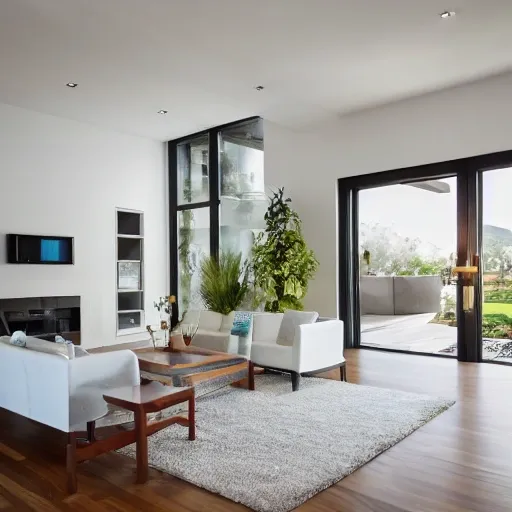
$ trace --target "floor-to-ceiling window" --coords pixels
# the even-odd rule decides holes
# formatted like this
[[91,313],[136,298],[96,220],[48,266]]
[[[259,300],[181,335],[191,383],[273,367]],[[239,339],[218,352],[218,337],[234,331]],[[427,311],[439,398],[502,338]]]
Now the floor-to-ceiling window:
[[263,121],[259,118],[251,118],[212,129],[177,140],[169,142],[169,189],[171,292],[177,295],[180,311],[201,308],[200,288],[200,264],[204,258],[211,255],[218,257],[219,251],[241,252],[244,259],[249,258],[255,235],[264,227],[264,215],[267,203],[264,191],[263,147]]
[[264,187],[263,132],[261,119],[231,126],[221,130],[219,136],[220,166],[220,237],[219,241],[220,249],[241,252],[244,259],[249,258],[255,238],[259,232],[265,228],[264,216],[267,205],[267,200]]
[[210,205],[209,160],[209,135],[205,134],[177,144],[176,150],[177,164],[176,170],[177,192],[177,217],[174,223],[177,230],[177,260],[178,264],[177,285],[180,310],[186,310],[199,304],[199,261],[210,254]]

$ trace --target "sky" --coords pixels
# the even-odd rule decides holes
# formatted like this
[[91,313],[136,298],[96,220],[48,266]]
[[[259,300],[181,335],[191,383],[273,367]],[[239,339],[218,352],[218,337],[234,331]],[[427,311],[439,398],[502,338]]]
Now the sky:
[[[359,193],[359,223],[378,224],[389,227],[401,235],[419,239],[423,242],[435,245],[447,256],[456,250],[456,177],[439,180],[450,185],[450,192],[441,194],[420,189],[407,185],[396,185],[364,190]],[[483,172],[483,222],[512,230],[512,168]]]

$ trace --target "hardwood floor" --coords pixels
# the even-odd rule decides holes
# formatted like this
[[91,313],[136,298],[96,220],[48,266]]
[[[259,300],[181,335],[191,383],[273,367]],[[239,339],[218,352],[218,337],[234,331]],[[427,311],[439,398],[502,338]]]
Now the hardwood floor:
[[[321,512],[334,511],[377,512],[440,512],[471,511],[496,512],[512,510],[512,415],[510,401],[512,394],[512,367],[484,364],[458,363],[454,360],[362,350],[348,350],[347,355],[347,373],[349,382],[454,398],[457,402],[453,407],[345,479],[316,496],[297,510]],[[142,485],[134,484],[135,464],[133,460],[117,454],[107,454],[80,466],[78,473],[79,494],[67,496],[64,462],[65,435],[1,410],[0,415],[0,511],[65,511],[188,512],[203,511],[216,512],[249,510],[240,505],[155,470],[150,470],[148,483]],[[339,370],[325,376],[339,379]]]

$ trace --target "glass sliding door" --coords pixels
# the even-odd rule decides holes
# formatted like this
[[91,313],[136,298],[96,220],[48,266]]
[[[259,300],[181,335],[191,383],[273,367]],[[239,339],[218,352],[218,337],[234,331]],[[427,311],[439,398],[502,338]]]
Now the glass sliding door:
[[510,212],[510,191],[512,187],[512,167],[486,171],[481,173],[482,245],[481,263],[483,272],[482,317],[482,357],[483,361],[512,362],[512,216]]
[[338,179],[338,296],[339,316],[344,322],[345,348],[369,348],[443,356],[453,356],[463,362],[488,362],[512,365],[512,217],[509,213],[509,193],[512,183],[512,150],[460,159]]
[[453,356],[457,355],[457,336],[456,287],[452,274],[457,252],[457,177],[451,177],[363,189],[358,191],[358,246],[360,335],[360,346],[394,350]]

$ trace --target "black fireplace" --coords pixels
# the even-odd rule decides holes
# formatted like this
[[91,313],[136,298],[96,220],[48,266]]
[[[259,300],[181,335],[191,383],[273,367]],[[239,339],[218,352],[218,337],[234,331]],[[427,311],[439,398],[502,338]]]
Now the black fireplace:
[[70,339],[76,344],[80,344],[80,296],[53,296],[46,297],[0,298],[0,335],[9,335],[18,330],[24,331],[28,335],[53,340],[57,334],[61,335],[66,339]]

